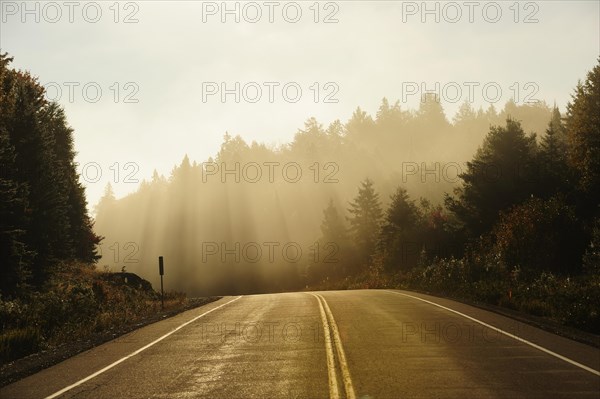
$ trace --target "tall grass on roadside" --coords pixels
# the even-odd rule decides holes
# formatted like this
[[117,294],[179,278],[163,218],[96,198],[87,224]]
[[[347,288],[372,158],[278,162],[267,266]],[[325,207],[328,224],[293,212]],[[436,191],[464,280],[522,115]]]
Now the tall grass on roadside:
[[[160,297],[145,280],[128,273],[101,272],[81,264],[65,264],[60,267],[58,271],[40,292],[29,292],[21,297],[11,300],[0,298],[0,362],[5,363],[49,347],[89,337],[94,334],[110,332],[162,311]],[[185,293],[166,293],[165,309],[183,306],[186,301]]]

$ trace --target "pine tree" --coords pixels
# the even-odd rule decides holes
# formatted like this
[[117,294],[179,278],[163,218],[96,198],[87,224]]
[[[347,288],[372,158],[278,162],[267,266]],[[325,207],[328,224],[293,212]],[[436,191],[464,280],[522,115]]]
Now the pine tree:
[[[31,274],[31,262],[35,253],[28,248],[23,239],[27,222],[24,212],[26,207],[26,192],[23,185],[18,184],[13,178],[15,153],[9,142],[9,137],[0,120],[0,294],[10,297],[19,294],[26,286]],[[0,106],[5,105],[0,102]]]
[[24,241],[25,229],[28,223],[26,212],[28,195],[27,186],[18,181],[18,171],[15,164],[16,154],[14,146],[12,145],[8,129],[12,122],[16,99],[14,95],[14,86],[12,82],[15,74],[7,68],[12,59],[5,54],[0,54],[0,294],[9,297],[16,295],[26,286],[31,273],[31,264],[34,253],[27,246]]
[[321,224],[321,236],[312,247],[311,262],[309,265],[308,277],[311,282],[317,282],[327,278],[333,279],[342,277],[348,273],[348,264],[347,262],[350,258],[350,246],[346,226],[333,201],[330,199],[327,207],[323,212],[323,220]]
[[567,161],[567,145],[565,137],[565,130],[561,118],[559,110],[555,107],[553,111],[553,116],[540,143],[538,154],[539,170],[539,180],[538,182],[540,195],[546,198],[558,193],[567,193],[571,188],[573,179],[573,175]]
[[439,96],[433,93],[426,93],[422,98],[417,115],[420,119],[421,118],[426,121],[429,125],[434,126],[437,128],[444,128],[448,126],[448,122],[445,115]]
[[[399,186],[396,191],[391,197],[391,203],[385,214],[382,225],[378,246],[380,252],[384,254],[384,264],[389,269],[401,267],[408,267],[414,264],[414,262],[408,262],[408,255],[417,255],[421,249],[420,240],[419,227],[421,216],[418,208],[410,198],[406,189]],[[413,261],[417,259],[410,259]]]
[[598,198],[600,191],[600,57],[599,64],[595,66],[593,70],[588,73],[586,81],[578,84],[572,97],[572,101],[567,106],[566,127],[569,144],[569,161],[578,172],[580,176],[580,187],[589,197],[594,198],[592,207],[597,206]]
[[10,115],[6,115],[6,126],[10,141],[15,149],[16,180],[27,187],[28,196],[26,213],[28,222],[25,228],[24,242],[36,253],[32,267],[32,282],[39,287],[49,275],[51,266],[69,252],[68,225],[66,214],[65,187],[60,170],[56,170],[55,140],[51,126],[47,125],[47,104],[43,96],[44,90],[32,76],[25,72],[11,71],[3,83],[9,87],[10,96],[14,96],[14,106]]
[[363,264],[366,263],[374,252],[379,232],[380,223],[382,216],[382,211],[379,196],[375,191],[373,187],[373,183],[369,178],[361,182],[357,195],[351,203],[348,211],[351,215],[348,219],[350,223],[350,232],[356,246],[358,253],[358,258]]
[[337,141],[338,140],[345,135],[345,131],[343,125],[339,119],[337,119],[331,123],[328,127],[326,131],[327,135]]
[[304,129],[301,129],[297,132],[291,145],[291,150],[296,154],[304,158],[309,158],[318,157],[321,152],[327,152],[329,145],[329,139],[322,125],[313,117],[312,117],[305,121]]
[[95,208],[95,212],[98,216],[98,214],[109,214],[116,203],[116,198],[110,181],[106,186],[103,194]]
[[499,116],[498,112],[493,104],[490,104],[488,108],[480,115],[485,123],[486,131],[492,126],[494,126],[502,124],[503,122],[502,118]]
[[414,229],[417,225],[420,217],[417,206],[410,198],[406,189],[402,187],[398,187],[396,191],[391,197],[391,202],[389,207],[385,213],[381,229],[380,241],[381,245],[388,246],[393,240],[398,233]]
[[465,100],[465,101],[459,108],[457,113],[453,119],[453,123],[455,126],[468,125],[473,122],[477,118],[477,114],[469,102]]
[[535,154],[536,148],[535,136],[526,136],[518,122],[507,120],[506,127],[492,127],[485,140],[472,161],[467,163],[467,171],[460,175],[464,185],[454,190],[455,197],[446,196],[446,207],[453,212],[464,225],[469,235],[476,237],[489,230],[499,217],[499,212],[511,206],[522,202],[526,199],[538,193],[536,162]]
[[332,199],[330,199],[328,206],[324,211],[324,217],[321,226],[322,239],[326,242],[343,242],[347,240],[347,230],[343,220],[334,204]]
[[352,140],[359,143],[371,140],[369,136],[373,133],[373,129],[375,124],[372,118],[364,111],[359,107],[354,111],[354,112],[350,120],[346,123],[345,128],[347,133],[347,137]]
[[2,206],[0,229],[2,252],[2,292],[16,293],[19,287],[31,283],[36,287],[41,287],[51,274],[55,265],[60,261],[76,259],[93,262],[97,245],[100,238],[93,233],[91,220],[87,214],[85,195],[75,170],[72,130],[67,124],[63,110],[57,104],[47,102],[44,97],[44,89],[35,78],[26,72],[16,71],[7,67],[12,59],[3,53],[0,57],[0,125],[0,202]]

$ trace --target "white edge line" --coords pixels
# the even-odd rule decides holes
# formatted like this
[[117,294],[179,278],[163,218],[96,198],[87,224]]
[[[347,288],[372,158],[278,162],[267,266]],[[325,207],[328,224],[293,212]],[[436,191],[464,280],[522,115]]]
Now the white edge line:
[[237,300],[243,296],[239,296],[231,300],[199,315],[184,323],[150,343],[122,358],[86,377],[46,397],[45,399],[53,399],[82,384],[94,378],[130,358],[149,348],[168,337],[177,331],[190,324],[202,317]]
[[319,306],[321,318],[323,323],[324,335],[327,359],[328,370],[328,374],[330,393],[330,399],[336,399],[340,398],[338,388],[337,378],[335,370],[335,361],[333,351],[332,341],[329,328],[329,323],[323,306],[319,297],[313,293],[309,294],[317,299]]
[[333,334],[340,361],[340,366],[342,373],[346,395],[347,399],[354,399],[356,397],[350,373],[342,343],[338,328],[332,313],[325,299],[321,294],[316,294],[322,299],[326,312],[330,319],[330,323],[332,327]]
[[598,376],[600,376],[600,371],[596,370],[571,359],[550,350],[525,339],[505,331],[501,329],[479,320],[460,312],[438,304],[434,302],[411,295],[389,290],[385,290],[385,291],[396,294],[401,295],[422,301],[451,312],[461,316],[498,332],[530,346],[546,353],[580,368]]

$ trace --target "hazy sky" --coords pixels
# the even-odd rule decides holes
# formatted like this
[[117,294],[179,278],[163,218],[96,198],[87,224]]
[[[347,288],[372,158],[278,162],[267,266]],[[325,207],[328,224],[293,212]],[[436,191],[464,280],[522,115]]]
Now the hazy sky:
[[[445,110],[450,120],[460,103],[469,99],[477,108],[487,100],[495,101],[498,109],[518,92],[520,104],[527,98],[554,101],[563,109],[575,85],[595,64],[600,53],[599,1],[572,1],[426,2],[384,1],[325,1],[221,2],[181,1],[18,2],[0,1],[0,48],[15,58],[13,66],[31,71],[48,89],[48,96],[63,105],[74,130],[80,168],[87,164],[84,177],[90,204],[95,205],[108,181],[112,181],[118,197],[135,190],[138,184],[126,181],[150,177],[154,168],[166,176],[185,154],[200,162],[217,153],[225,131],[251,141],[279,144],[289,142],[308,117],[314,116],[325,125],[338,118],[345,122],[358,105],[374,115],[383,97],[400,101],[403,108],[416,108],[423,89],[435,90],[437,81]],[[102,172],[101,178],[95,178],[98,167]],[[223,102],[222,87],[228,90]],[[116,177],[115,162],[121,171]]]

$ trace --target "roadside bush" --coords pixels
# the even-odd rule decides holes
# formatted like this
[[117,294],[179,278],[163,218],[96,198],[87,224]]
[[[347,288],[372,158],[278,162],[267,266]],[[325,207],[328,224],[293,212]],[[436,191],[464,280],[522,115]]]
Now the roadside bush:
[[495,238],[493,252],[497,253],[506,264],[512,267],[520,267],[526,277],[534,277],[544,270],[564,275],[571,275],[578,274],[581,270],[581,258],[584,249],[581,243],[585,241],[583,231],[572,207],[568,206],[562,198],[554,197],[547,200],[532,198],[524,203],[516,206],[507,212],[503,212],[492,233]]
[[580,276],[575,278],[560,276],[547,272],[542,272],[538,277],[529,282],[522,282],[513,290],[514,302],[518,310],[537,316],[548,317],[562,324],[567,325],[591,332],[600,333],[600,279]]
[[[85,265],[66,264],[57,266],[58,270],[40,292],[34,292],[15,300],[0,300],[0,361],[7,362],[51,346],[88,337],[92,334],[111,330],[136,321],[161,310],[160,297],[145,280],[128,273],[126,281],[121,273],[104,273],[96,271]],[[185,294],[169,291],[165,296],[165,309],[183,306],[187,300]]]
[[552,303],[555,317],[562,323],[584,330],[596,333],[600,333],[600,279],[596,276],[593,278],[579,277],[574,279],[568,278],[561,280],[556,293],[554,297],[549,297],[548,300]]

